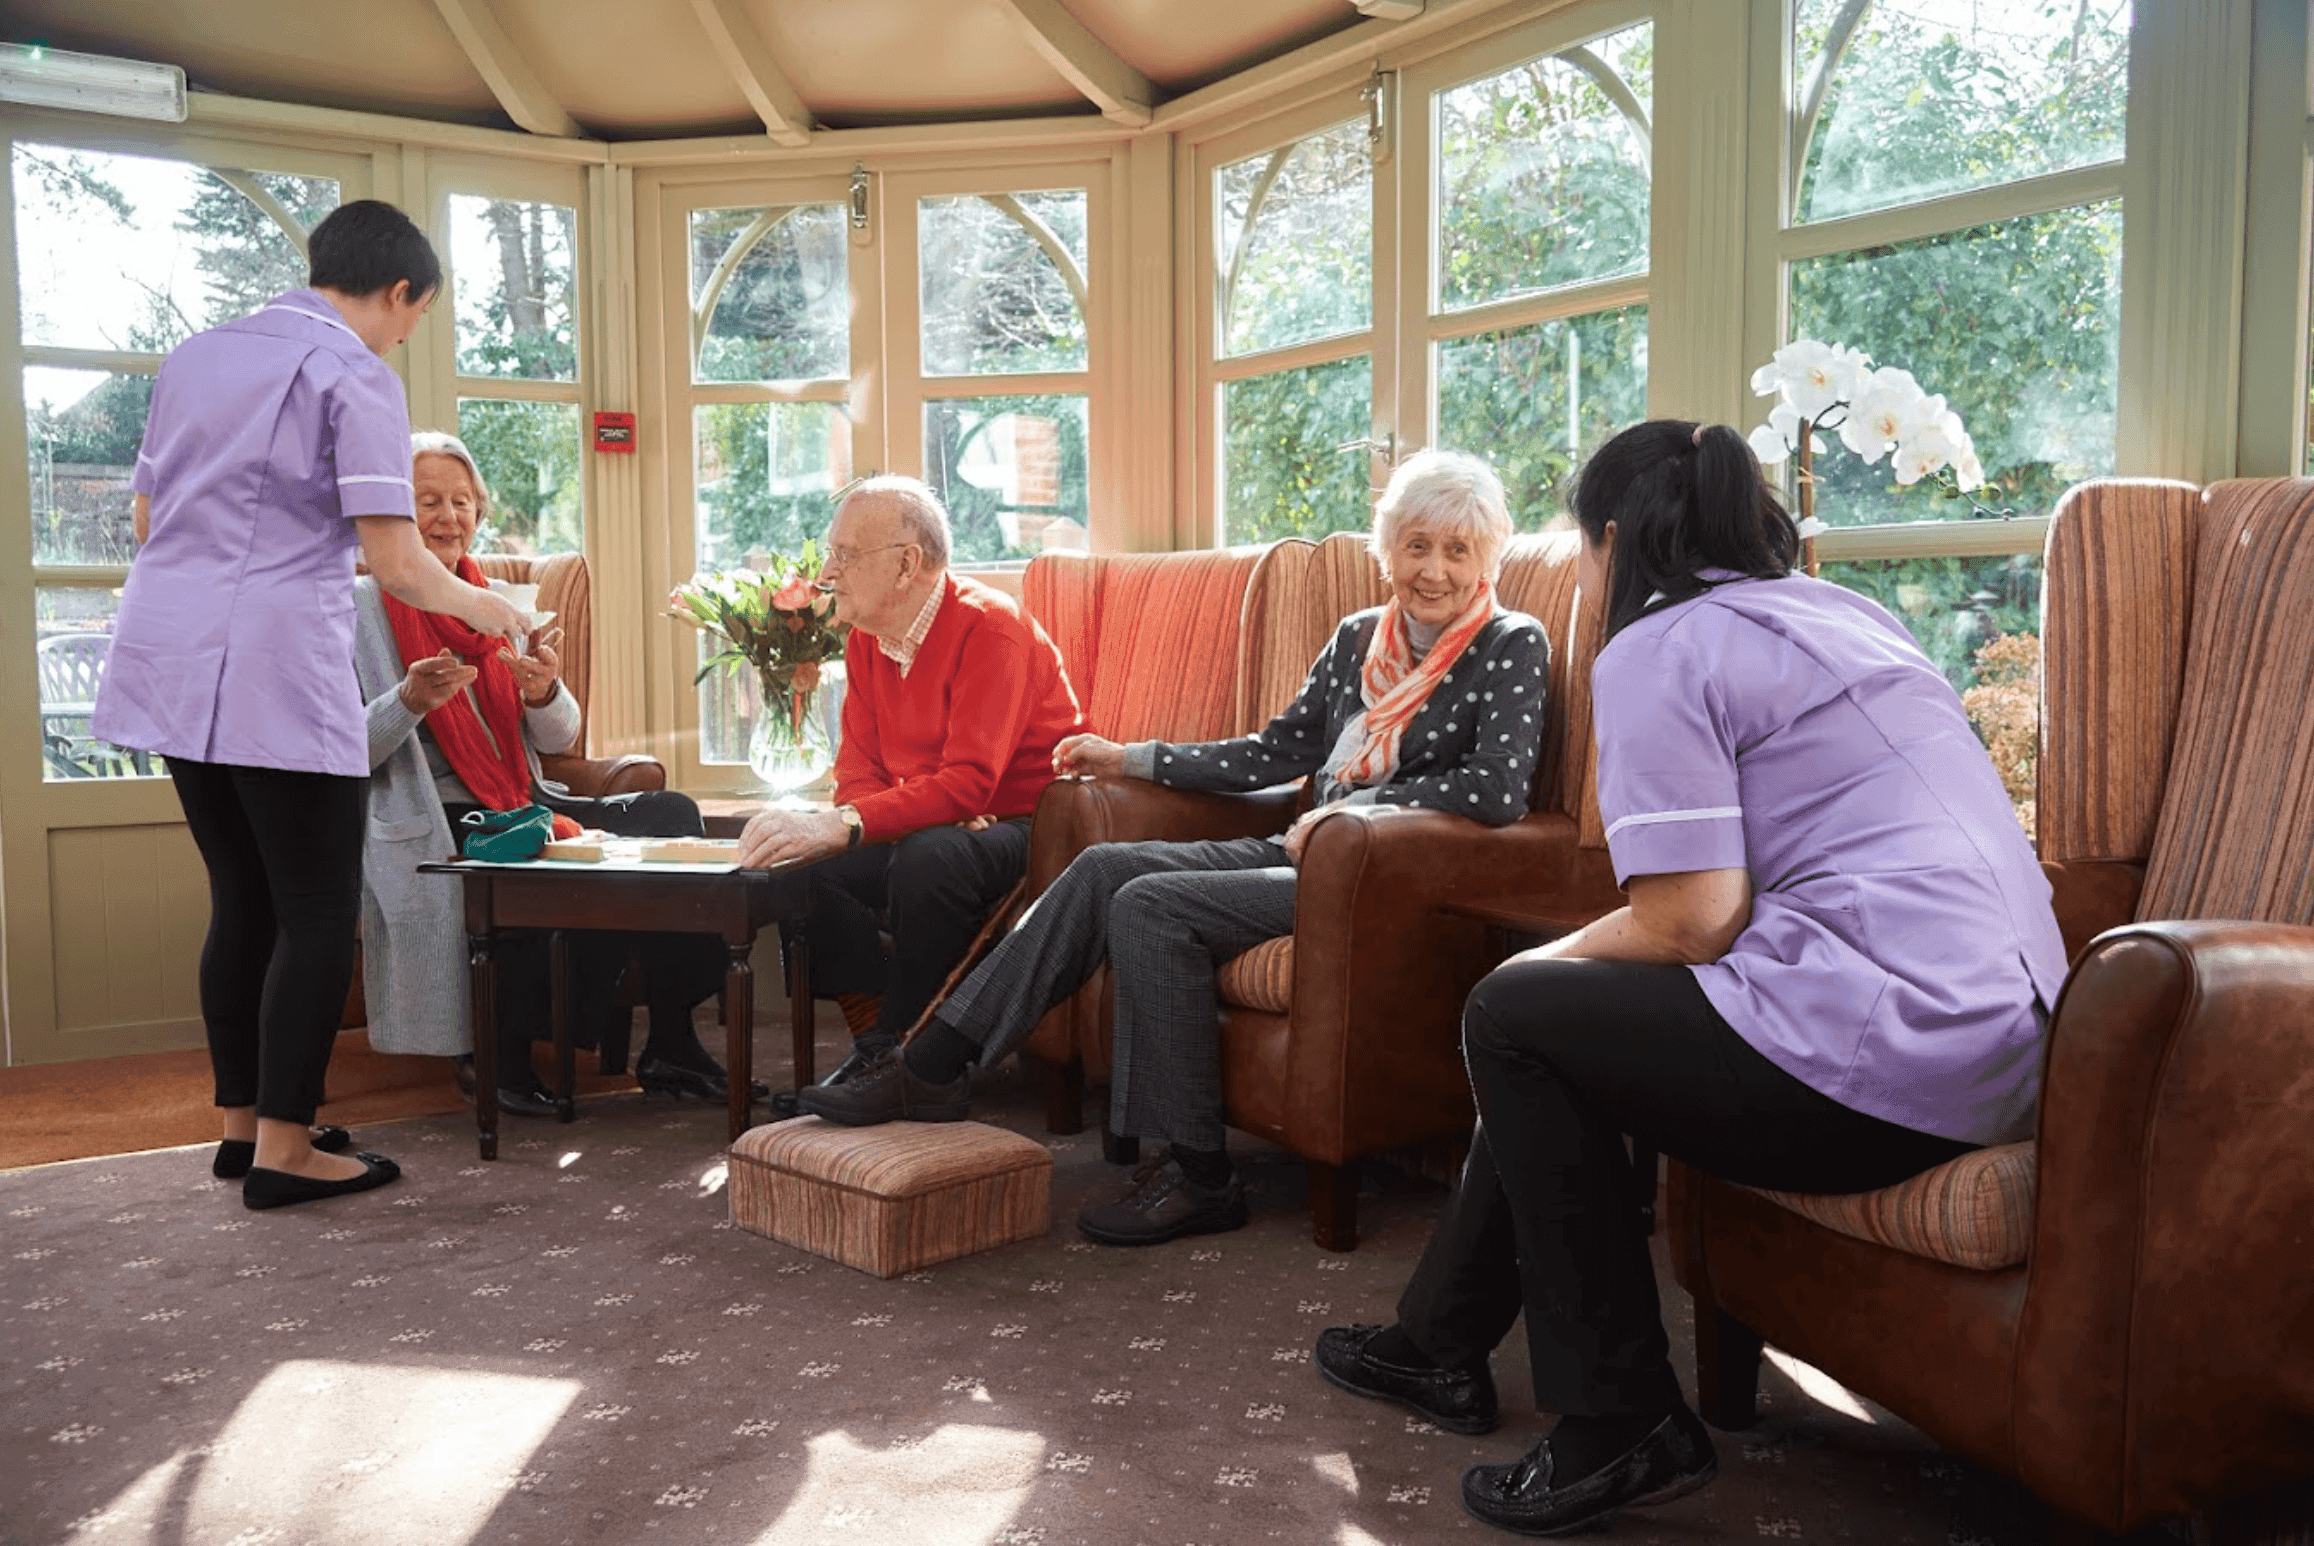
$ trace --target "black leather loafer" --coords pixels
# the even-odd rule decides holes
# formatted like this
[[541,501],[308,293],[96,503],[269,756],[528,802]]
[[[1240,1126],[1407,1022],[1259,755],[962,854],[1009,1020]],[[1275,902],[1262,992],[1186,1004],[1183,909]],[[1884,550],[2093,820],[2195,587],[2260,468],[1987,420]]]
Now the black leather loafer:
[[[212,1173],[217,1179],[236,1180],[245,1178],[253,1166],[256,1144],[249,1140],[221,1140],[212,1161]],[[316,1150],[328,1153],[343,1153],[349,1148],[353,1138],[348,1130],[337,1126],[320,1126],[312,1130],[311,1146]]]
[[814,1085],[797,1092],[799,1111],[845,1126],[868,1126],[896,1120],[943,1122],[968,1120],[970,1113],[970,1074],[964,1074],[944,1085],[933,1085],[917,1077],[897,1052],[883,1053],[866,1069],[839,1085]]
[[535,1083],[526,1088],[520,1089],[500,1087],[497,1092],[497,1105],[500,1114],[544,1118],[555,1118],[560,1116],[560,1107],[552,1093],[542,1085]]
[[323,1180],[262,1168],[252,1168],[243,1184],[243,1199],[246,1209],[265,1210],[357,1193],[383,1186],[398,1178],[401,1173],[398,1163],[381,1155],[365,1152],[355,1155],[366,1167],[361,1174],[340,1180]]
[[1394,1402],[1407,1407],[1445,1431],[1474,1436],[1492,1431],[1498,1423],[1498,1400],[1489,1369],[1483,1364],[1473,1369],[1452,1369],[1430,1364],[1415,1366],[1396,1363],[1375,1356],[1368,1346],[1386,1327],[1363,1324],[1325,1329],[1318,1340],[1314,1356],[1319,1372],[1329,1383],[1354,1394]]
[[1598,1471],[1556,1486],[1548,1438],[1515,1463],[1473,1466],[1462,1477],[1462,1496],[1466,1511],[1482,1521],[1519,1534],[1554,1537],[1592,1528],[1621,1508],[1662,1504],[1700,1489],[1716,1475],[1716,1453],[1702,1421],[1683,1404],[1659,1423],[1638,1445]]
[[1223,1187],[1209,1190],[1191,1183],[1178,1165],[1169,1158],[1144,1166],[1136,1175],[1134,1188],[1118,1201],[1086,1207],[1078,1214],[1078,1229],[1087,1239],[1112,1246],[1152,1245],[1191,1235],[1227,1232],[1246,1226],[1249,1216],[1244,1186],[1234,1175]]
[[882,1054],[892,1048],[863,1049],[856,1044],[838,1066],[826,1076],[817,1082],[820,1087],[835,1087],[848,1082],[873,1066]]

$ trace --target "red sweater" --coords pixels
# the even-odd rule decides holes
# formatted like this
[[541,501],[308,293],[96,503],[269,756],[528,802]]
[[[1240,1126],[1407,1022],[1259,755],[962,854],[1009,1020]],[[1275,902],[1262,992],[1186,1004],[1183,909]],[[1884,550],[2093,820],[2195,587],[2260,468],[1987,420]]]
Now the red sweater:
[[1085,725],[1056,646],[1011,597],[978,582],[950,574],[934,621],[905,678],[871,635],[856,628],[848,639],[841,743],[836,760],[836,801],[858,809],[868,841],[897,837],[920,828],[990,814],[1003,817],[1029,814],[1053,777],[1053,746]]

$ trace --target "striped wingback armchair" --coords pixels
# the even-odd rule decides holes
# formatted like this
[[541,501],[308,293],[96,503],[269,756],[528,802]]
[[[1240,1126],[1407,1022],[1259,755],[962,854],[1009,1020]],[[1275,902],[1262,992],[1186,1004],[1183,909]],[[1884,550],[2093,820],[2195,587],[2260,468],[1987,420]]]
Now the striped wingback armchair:
[[[1514,540],[1497,589],[1504,605],[1538,616],[1553,644],[1542,759],[1528,817],[1500,829],[1429,811],[1386,822],[1333,822],[1318,827],[1304,856],[1295,932],[1222,966],[1224,1106],[1231,1125],[1287,1145],[1306,1161],[1313,1237],[1330,1250],[1355,1246],[1356,1162],[1369,1155],[1468,1132],[1472,1114],[1458,1046],[1462,999],[1498,958],[1485,924],[1440,910],[1443,903],[1516,894],[1554,897],[1554,910],[1590,917],[1618,905],[1591,795],[1587,680],[1597,632],[1595,613],[1577,614],[1573,534]],[[1382,601],[1383,584],[1361,534],[1280,543],[1259,554],[1244,598],[1235,711],[1223,735],[1253,728],[1286,706],[1343,616]],[[1098,841],[1205,838],[1280,831],[1299,806],[1290,791],[1248,796],[1190,794],[1122,778],[1056,784],[1039,807],[1032,842],[1032,875],[1048,878],[1084,847]],[[1083,1082],[1107,1079],[1111,1037],[1105,972],[1042,1023],[1026,1049],[1051,1068],[1049,1123],[1056,1132],[1079,1130]]]
[[2053,1017],[2034,1143],[1968,1157],[1898,1188],[1853,1199],[1797,1199],[1752,1192],[1673,1166],[1669,1231],[1677,1273],[1696,1301],[1699,1404],[1720,1427],[1749,1424],[1762,1337],[1899,1413],[1948,1449],[2017,1478],[2063,1516],[2059,1537],[2084,1541],[2179,1516],[2204,1516],[2197,1540],[2276,1543],[2314,1539],[2304,1482],[2314,1467],[2314,926],[2314,480],[2232,481],[2208,487],[2114,480],[2081,485],[2060,504],[2046,547],[2037,838],[2074,965]]

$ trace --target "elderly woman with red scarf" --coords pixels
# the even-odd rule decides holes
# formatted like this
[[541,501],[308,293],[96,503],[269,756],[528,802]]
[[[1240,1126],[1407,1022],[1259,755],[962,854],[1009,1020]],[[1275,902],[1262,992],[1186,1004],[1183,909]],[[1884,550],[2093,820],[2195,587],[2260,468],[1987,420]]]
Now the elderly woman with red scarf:
[[[372,1046],[387,1052],[469,1056],[467,949],[455,880],[416,874],[416,864],[454,852],[453,828],[466,812],[546,804],[556,810],[558,834],[592,827],[631,836],[696,836],[702,831],[697,806],[682,794],[658,790],[587,801],[542,780],[537,753],[569,750],[581,734],[580,706],[561,681],[555,629],[534,638],[521,655],[449,618],[409,608],[365,578],[357,583],[356,672],[367,707],[370,784],[362,924],[364,980]],[[614,1000],[615,981],[631,958],[641,961],[651,1029],[634,1073],[645,1089],[720,1100],[727,1089],[723,1072],[695,1035],[691,1010],[721,986],[723,950],[712,936],[643,933],[596,936],[573,954],[580,1042],[602,1046],[606,1070],[623,1067],[628,1011]],[[470,450],[453,435],[413,434],[412,473],[419,535],[436,559],[471,586],[490,584],[468,551],[488,507],[488,493]],[[505,934],[498,953],[499,1108],[519,1115],[553,1115],[556,1105],[531,1071],[530,1044],[549,1035],[547,954],[541,934]]]
[[1079,1231],[1101,1244],[1140,1245],[1243,1226],[1248,1205],[1225,1148],[1216,964],[1293,929],[1298,858],[1313,826],[1394,806],[1426,807],[1501,826],[1524,814],[1540,745],[1549,646],[1535,619],[1497,606],[1492,588],[1512,529],[1498,479],[1482,461],[1452,452],[1426,451],[1402,463],[1375,508],[1372,548],[1392,588],[1389,602],[1344,619],[1291,706],[1257,734],[1203,745],[1119,744],[1085,734],[1059,743],[1054,762],[1062,773],[1135,776],[1180,789],[1248,792],[1309,777],[1313,807],[1278,839],[1104,844],[1085,850],[943,1005],[901,1057],[889,1058],[842,1085],[801,1091],[801,1108],[838,1123],[961,1119],[969,1113],[968,1072],[1016,1049],[1049,1007],[1076,991],[1105,959],[1113,969],[1112,1131],[1170,1145],[1122,1199],[1084,1209]]

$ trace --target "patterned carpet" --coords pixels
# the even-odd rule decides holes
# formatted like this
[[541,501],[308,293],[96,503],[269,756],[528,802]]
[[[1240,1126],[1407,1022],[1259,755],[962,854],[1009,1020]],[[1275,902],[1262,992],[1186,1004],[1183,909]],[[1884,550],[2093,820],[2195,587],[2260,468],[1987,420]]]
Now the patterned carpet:
[[[1515,1455],[1540,1435],[1516,1339],[1496,1356],[1508,1420],[1494,1436],[1463,1439],[1325,1386],[1307,1364],[1315,1333],[1329,1323],[1386,1319],[1441,1193],[1388,1170],[1369,1182],[1361,1250],[1330,1256],[1310,1244],[1291,1159],[1248,1144],[1257,1215],[1247,1231],[1133,1253],[1089,1247],[1067,1226],[1080,1204],[1120,1186],[1092,1134],[1048,1140],[1026,1081],[1005,1071],[984,1086],[980,1112],[1055,1149],[1054,1231],[1043,1239],[883,1282],[731,1228],[721,1190],[721,1111],[621,1096],[588,1101],[574,1126],[510,1122],[502,1160],[477,1162],[466,1117],[432,1117],[364,1129],[361,1143],[403,1160],[406,1179],[375,1194],[257,1214],[206,1173],[206,1147],[62,1164],[1,1176],[0,1543],[104,1542],[198,1546],[613,1542],[1101,1543],[1384,1542],[1505,1538],[1463,1515],[1456,1486],[1464,1465]],[[2043,1539],[2042,1511],[2015,1487],[1946,1457],[1884,1413],[1839,1410],[1770,1369],[1761,1427],[1721,1438],[1721,1479],[1698,1496],[1620,1521],[1612,1540],[1655,1543],[1791,1541],[2017,1546]],[[1663,1274],[1683,1369],[1688,1306]]]

